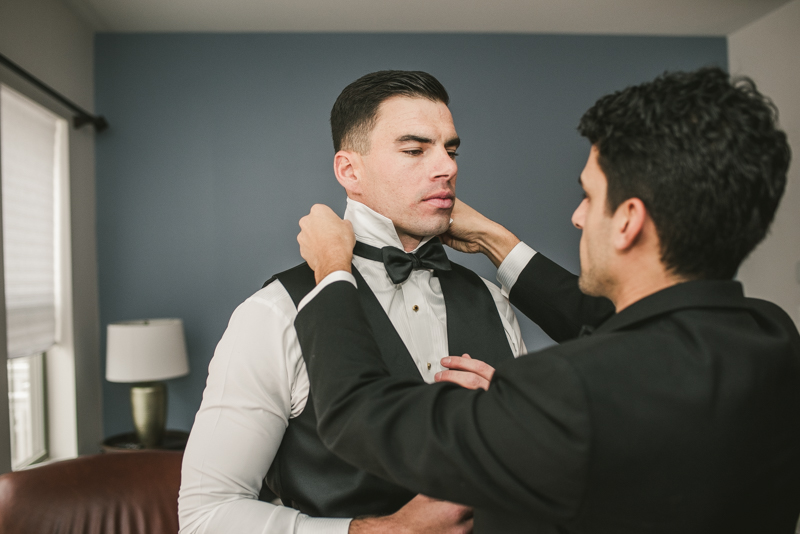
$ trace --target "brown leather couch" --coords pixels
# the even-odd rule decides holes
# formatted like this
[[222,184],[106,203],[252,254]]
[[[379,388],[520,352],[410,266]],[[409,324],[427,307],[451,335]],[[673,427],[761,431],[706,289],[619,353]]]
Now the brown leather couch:
[[167,451],[138,451],[100,454],[58,462],[0,476],[0,534],[174,534],[178,533],[177,501],[183,452]]

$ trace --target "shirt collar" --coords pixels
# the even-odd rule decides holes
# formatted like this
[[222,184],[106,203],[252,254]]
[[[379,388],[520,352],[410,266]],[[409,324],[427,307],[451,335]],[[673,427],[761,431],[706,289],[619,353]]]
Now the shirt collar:
[[[404,250],[404,248],[393,223],[390,219],[373,210],[364,204],[348,198],[344,218],[351,222],[357,241],[380,248],[391,246]],[[429,236],[422,239],[416,250],[435,236]]]
[[749,308],[749,302],[744,296],[741,283],[734,281],[708,280],[696,280],[681,283],[671,286],[641,299],[610,318],[595,330],[594,334],[619,330],[663,314],[686,308]]

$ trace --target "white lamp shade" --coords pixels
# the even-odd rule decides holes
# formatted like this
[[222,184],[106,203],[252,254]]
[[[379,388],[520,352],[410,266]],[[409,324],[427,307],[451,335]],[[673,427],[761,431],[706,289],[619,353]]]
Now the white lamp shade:
[[188,375],[189,369],[182,321],[178,319],[149,319],[112,323],[107,326],[106,380],[113,382],[144,382],[162,380]]

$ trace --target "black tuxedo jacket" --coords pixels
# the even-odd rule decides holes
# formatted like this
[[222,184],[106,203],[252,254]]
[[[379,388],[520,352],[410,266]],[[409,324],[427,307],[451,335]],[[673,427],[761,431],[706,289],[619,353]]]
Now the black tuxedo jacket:
[[420,493],[499,512],[529,517],[531,524],[553,523],[564,533],[792,533],[800,511],[800,337],[790,318],[774,304],[744,297],[739,283],[727,281],[692,281],[673,286],[643,299],[608,319],[608,302],[580,295],[576,278],[537,253],[511,291],[511,301],[563,344],[499,365],[489,391],[469,391],[450,384],[421,385],[388,376],[357,300],[357,290],[347,282],[333,283],[301,310],[295,323],[308,368],[318,419],[318,430],[326,445],[348,462]]

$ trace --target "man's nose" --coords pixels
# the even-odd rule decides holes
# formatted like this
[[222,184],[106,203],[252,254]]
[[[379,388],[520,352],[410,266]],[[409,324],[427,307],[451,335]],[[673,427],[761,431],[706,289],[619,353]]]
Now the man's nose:
[[582,230],[584,217],[585,217],[585,212],[586,200],[584,199],[579,205],[573,213],[571,221],[574,226],[578,229]]
[[444,150],[438,151],[434,176],[437,178],[445,178],[449,179],[456,175],[457,171],[457,164],[455,159],[449,151],[442,149]]

